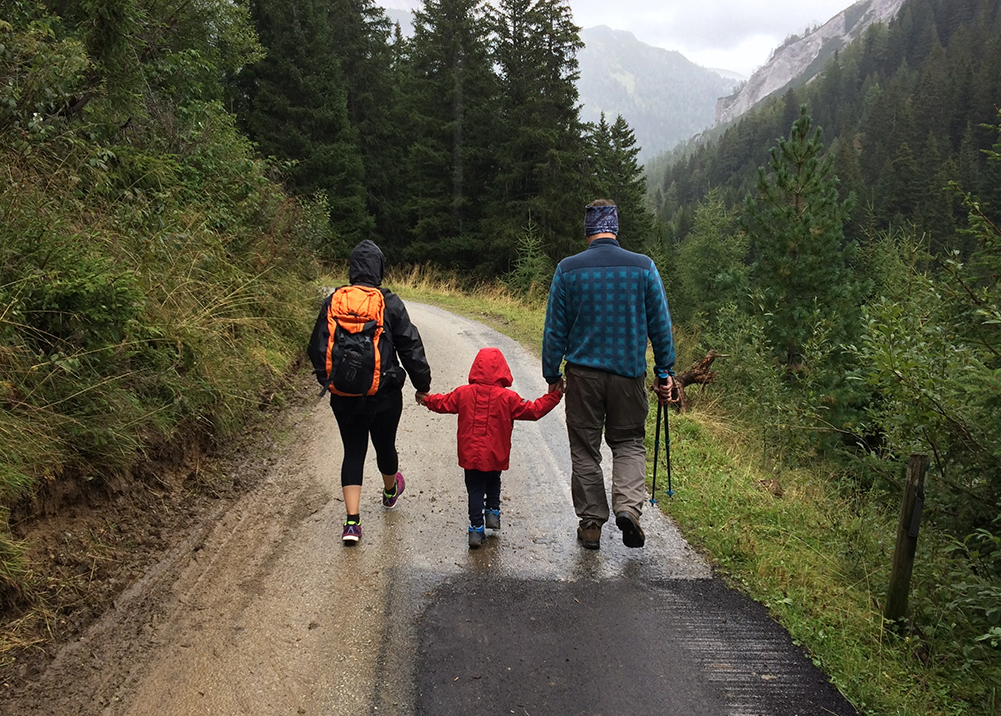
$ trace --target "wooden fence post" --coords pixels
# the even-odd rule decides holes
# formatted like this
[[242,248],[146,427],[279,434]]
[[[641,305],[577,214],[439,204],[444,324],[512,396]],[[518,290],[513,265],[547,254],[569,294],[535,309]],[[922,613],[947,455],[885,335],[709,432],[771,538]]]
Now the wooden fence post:
[[906,615],[909,589],[925,495],[924,490],[925,477],[929,464],[929,456],[921,454],[912,454],[909,460],[901,507],[897,538],[893,558],[888,593],[883,616],[888,620],[895,621]]

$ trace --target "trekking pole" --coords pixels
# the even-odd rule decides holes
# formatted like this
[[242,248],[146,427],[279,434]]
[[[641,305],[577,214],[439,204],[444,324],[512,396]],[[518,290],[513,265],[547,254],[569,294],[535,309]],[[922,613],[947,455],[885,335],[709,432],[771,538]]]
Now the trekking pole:
[[655,450],[653,470],[653,476],[652,489],[650,501],[651,505],[657,504],[656,495],[656,490],[657,468],[659,456],[660,429],[662,414],[662,402],[658,395],[655,436]]
[[670,445],[669,422],[669,410],[665,412],[664,426],[665,438],[665,454],[667,467],[668,483],[668,488],[666,493],[668,497],[673,497],[674,493],[672,486],[671,459],[670,456]]

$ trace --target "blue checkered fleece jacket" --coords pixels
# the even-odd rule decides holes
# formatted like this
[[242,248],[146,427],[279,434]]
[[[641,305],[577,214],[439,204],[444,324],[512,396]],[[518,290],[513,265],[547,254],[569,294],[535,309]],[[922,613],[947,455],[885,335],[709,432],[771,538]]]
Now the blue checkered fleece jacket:
[[562,260],[556,269],[549,294],[542,350],[543,375],[550,384],[559,380],[561,363],[564,357],[568,363],[597,369],[627,377],[639,377],[646,372],[646,347],[648,335],[653,346],[656,374],[662,378],[673,373],[675,358],[670,315],[662,282],[654,263],[649,257],[622,249],[614,238],[594,239],[585,251]]

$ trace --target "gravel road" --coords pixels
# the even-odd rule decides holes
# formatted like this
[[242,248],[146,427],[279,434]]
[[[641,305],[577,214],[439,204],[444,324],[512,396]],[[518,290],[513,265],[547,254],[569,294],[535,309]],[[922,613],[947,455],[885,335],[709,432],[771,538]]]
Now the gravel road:
[[[117,600],[116,605],[79,640],[67,646],[34,682],[11,714],[197,715],[276,714],[515,714],[531,716],[634,714],[769,716],[856,713],[759,606],[726,588],[660,512],[648,510],[643,520],[648,546],[638,550],[625,549],[613,524],[606,525],[598,553],[579,548],[569,486],[569,460],[562,406],[541,421],[516,423],[511,468],[503,477],[502,529],[476,552],[466,546],[465,492],[455,453],[455,417],[434,415],[414,403],[408,389],[398,445],[408,489],[393,513],[381,510],[377,480],[367,479],[362,502],[363,541],[356,549],[341,546],[340,444],[327,403],[307,407],[265,482],[202,525],[194,525],[184,541]],[[534,399],[545,391],[538,360],[505,336],[475,322],[426,305],[408,304],[426,344],[436,393],[464,383],[475,352],[486,345],[503,349],[521,396]],[[371,450],[365,475],[378,474]]]

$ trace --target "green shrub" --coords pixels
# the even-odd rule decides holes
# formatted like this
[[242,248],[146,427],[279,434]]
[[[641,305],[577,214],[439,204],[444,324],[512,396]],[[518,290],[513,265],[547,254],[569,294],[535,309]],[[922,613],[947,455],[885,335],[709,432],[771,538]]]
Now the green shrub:
[[[314,250],[331,240],[324,202],[292,200],[272,178],[274,169],[260,159],[207,88],[185,93],[160,63],[179,60],[185,40],[193,43],[188,60],[205,64],[203,76],[221,71],[208,60],[212,50],[197,39],[208,26],[190,13],[217,12],[217,31],[231,39],[242,36],[236,24],[244,14],[222,1],[182,7],[164,47],[149,48],[152,63],[115,74],[113,84],[134,113],[124,121],[111,100],[113,90],[92,77],[110,71],[125,46],[138,41],[137,24],[155,20],[128,5],[72,7],[57,21],[33,3],[16,2],[0,26],[0,168],[6,180],[0,187],[0,511],[26,498],[46,481],[128,479],[134,467],[171,441],[200,437],[220,438],[239,429],[264,392],[281,382],[301,353],[310,326],[311,298],[306,285],[316,273]],[[0,601],[27,594],[30,576],[4,527],[0,522]],[[68,102],[81,92],[93,94],[86,111],[69,111]],[[122,35],[107,34],[112,26],[126,28]]]
[[546,252],[542,238],[535,223],[531,219],[518,240],[515,267],[505,281],[508,288],[516,294],[535,300],[544,299],[548,294],[553,275],[554,267]]

